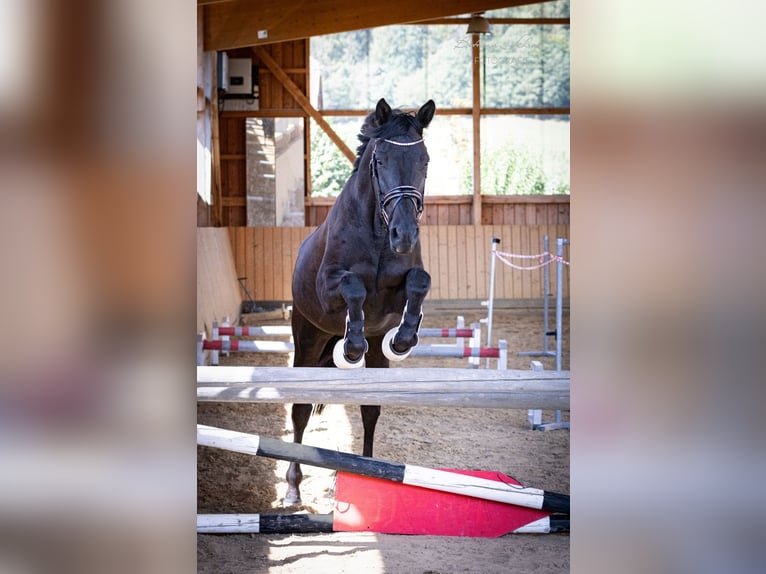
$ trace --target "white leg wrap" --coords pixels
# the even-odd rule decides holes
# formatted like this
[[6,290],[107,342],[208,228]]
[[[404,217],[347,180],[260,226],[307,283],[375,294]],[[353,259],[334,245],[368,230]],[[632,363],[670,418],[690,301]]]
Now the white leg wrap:
[[355,362],[351,362],[346,358],[344,350],[345,339],[340,339],[333,348],[333,360],[336,366],[337,367],[343,369],[350,369],[361,368],[365,366],[365,359],[364,354]]
[[409,357],[412,351],[412,347],[404,353],[398,353],[393,348],[393,341],[399,329],[397,326],[387,332],[382,342],[382,352],[390,361],[401,361]]

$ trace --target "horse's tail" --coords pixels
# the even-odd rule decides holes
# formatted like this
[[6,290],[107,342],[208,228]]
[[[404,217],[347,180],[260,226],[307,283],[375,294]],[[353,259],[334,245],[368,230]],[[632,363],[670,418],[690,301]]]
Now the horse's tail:
[[326,405],[322,404],[314,404],[312,410],[312,416],[315,415],[321,415]]

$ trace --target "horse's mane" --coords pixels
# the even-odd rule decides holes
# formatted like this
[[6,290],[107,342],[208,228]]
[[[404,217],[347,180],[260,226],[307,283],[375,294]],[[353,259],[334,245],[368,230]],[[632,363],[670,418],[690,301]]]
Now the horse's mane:
[[399,109],[394,109],[389,120],[381,126],[377,125],[374,111],[367,116],[357,137],[361,143],[357,149],[357,156],[353,168],[355,172],[358,168],[362,157],[370,140],[406,135],[411,128],[415,128],[421,136],[423,132],[423,127],[415,114],[402,111]]

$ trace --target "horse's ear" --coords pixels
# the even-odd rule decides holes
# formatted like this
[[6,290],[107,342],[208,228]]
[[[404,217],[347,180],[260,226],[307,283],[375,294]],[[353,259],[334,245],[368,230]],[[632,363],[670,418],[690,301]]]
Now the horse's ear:
[[376,106],[375,115],[376,122],[379,127],[386,123],[390,119],[392,111],[391,107],[387,103],[383,97],[378,102]]
[[417,114],[417,118],[421,125],[425,128],[429,125],[434,115],[436,107],[433,100],[429,100],[418,110]]

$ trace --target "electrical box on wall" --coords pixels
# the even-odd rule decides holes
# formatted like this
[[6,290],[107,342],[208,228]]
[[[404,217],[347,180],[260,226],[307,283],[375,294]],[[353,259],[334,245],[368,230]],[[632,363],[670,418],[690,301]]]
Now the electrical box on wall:
[[258,69],[250,58],[229,58],[227,52],[218,52],[217,57],[219,104],[219,111],[253,111],[259,109]]
[[253,97],[252,59],[244,58],[230,58],[228,61],[228,83],[227,96]]

